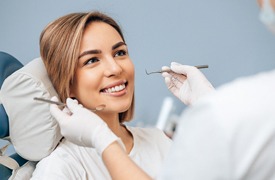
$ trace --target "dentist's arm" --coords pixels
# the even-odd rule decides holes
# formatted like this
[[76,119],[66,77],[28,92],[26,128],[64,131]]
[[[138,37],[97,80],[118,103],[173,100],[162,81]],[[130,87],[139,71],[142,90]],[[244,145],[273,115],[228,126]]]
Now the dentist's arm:
[[212,85],[202,73],[200,70],[193,66],[183,65],[180,64],[175,62],[172,62],[170,67],[163,66],[162,70],[172,70],[169,72],[163,72],[162,75],[169,90],[186,105],[191,105],[197,101],[198,99],[207,94],[213,91],[214,89]]

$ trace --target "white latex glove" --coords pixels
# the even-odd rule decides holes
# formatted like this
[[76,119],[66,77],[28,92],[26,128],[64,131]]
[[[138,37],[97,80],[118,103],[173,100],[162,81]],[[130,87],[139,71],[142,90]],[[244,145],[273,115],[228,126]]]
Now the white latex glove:
[[[66,101],[67,108],[64,108],[64,111],[60,110],[58,106],[54,104],[50,105],[50,111],[53,116],[57,121],[60,127],[62,135],[71,142],[81,146],[90,147],[94,147],[100,155],[109,145],[117,140],[124,149],[124,146],[120,138],[119,138],[112,132],[104,121],[98,116],[96,114],[85,108],[75,100],[68,98]],[[55,97],[54,97],[50,100],[57,101],[59,100]]]
[[170,68],[166,66],[162,67],[162,70],[171,70],[171,72],[163,72],[162,75],[165,79],[165,82],[169,90],[185,104],[187,105],[191,105],[198,99],[204,95],[214,90],[213,86],[211,84],[201,72],[200,70],[193,66],[183,65],[180,64],[175,62],[172,62]]

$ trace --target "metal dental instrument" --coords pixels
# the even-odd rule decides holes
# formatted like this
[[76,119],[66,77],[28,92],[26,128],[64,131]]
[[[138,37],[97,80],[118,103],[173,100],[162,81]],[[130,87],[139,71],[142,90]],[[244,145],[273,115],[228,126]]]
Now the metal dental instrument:
[[65,104],[60,102],[54,101],[47,99],[35,97],[34,96],[34,100],[36,100],[48,103],[53,104],[55,104],[59,106],[64,107],[67,105]]
[[[36,100],[52,104],[55,104],[62,107],[64,107],[67,105],[65,103],[61,103],[61,102],[54,101],[47,99],[36,97],[34,97],[34,100]],[[103,104],[98,106],[94,109],[91,110],[95,112],[96,111],[101,111],[102,110],[107,106]]]
[[[170,72],[172,70],[164,70],[149,72],[148,73],[146,69],[145,69],[146,74],[148,75],[156,73]],[[193,66],[199,69],[206,68],[210,67],[207,65],[196,65],[198,66]]]

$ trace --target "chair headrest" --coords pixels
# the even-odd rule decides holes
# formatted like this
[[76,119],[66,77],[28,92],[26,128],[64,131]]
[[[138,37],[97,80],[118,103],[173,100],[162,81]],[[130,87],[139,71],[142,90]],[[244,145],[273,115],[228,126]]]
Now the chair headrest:
[[[7,53],[3,52],[0,51],[0,90],[5,79],[17,70],[24,66],[14,57]],[[1,102],[1,95],[0,96],[0,138],[3,138],[9,136],[9,128],[8,117],[4,108]],[[1,94],[1,90],[0,93]]]
[[49,109],[49,104],[33,100],[34,97],[41,97],[49,99],[53,96],[58,96],[49,79],[43,62],[41,58],[37,58],[32,61],[8,77],[4,82],[2,86],[1,93],[2,103],[6,111],[9,118],[10,138],[17,153],[24,158],[33,161],[38,161],[50,154],[57,145],[61,138],[62,138],[58,124],[51,115]]

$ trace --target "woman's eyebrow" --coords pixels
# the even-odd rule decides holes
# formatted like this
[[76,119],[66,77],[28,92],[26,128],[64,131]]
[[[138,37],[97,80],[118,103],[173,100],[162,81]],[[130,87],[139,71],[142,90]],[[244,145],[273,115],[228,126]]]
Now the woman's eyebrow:
[[99,54],[102,52],[99,50],[87,50],[89,51],[85,51],[79,55],[78,59],[79,59],[84,56],[86,55],[93,54]]
[[119,42],[117,43],[112,46],[112,50],[113,50],[117,48],[124,45],[126,46],[126,43],[124,42]]
[[[99,50],[87,50],[89,51],[85,51],[79,55],[78,59],[79,59],[84,56],[86,55],[93,54],[99,54],[102,52]],[[113,50],[121,46],[126,45],[126,43],[124,42],[120,42],[116,43],[116,44],[112,46],[112,50]]]

